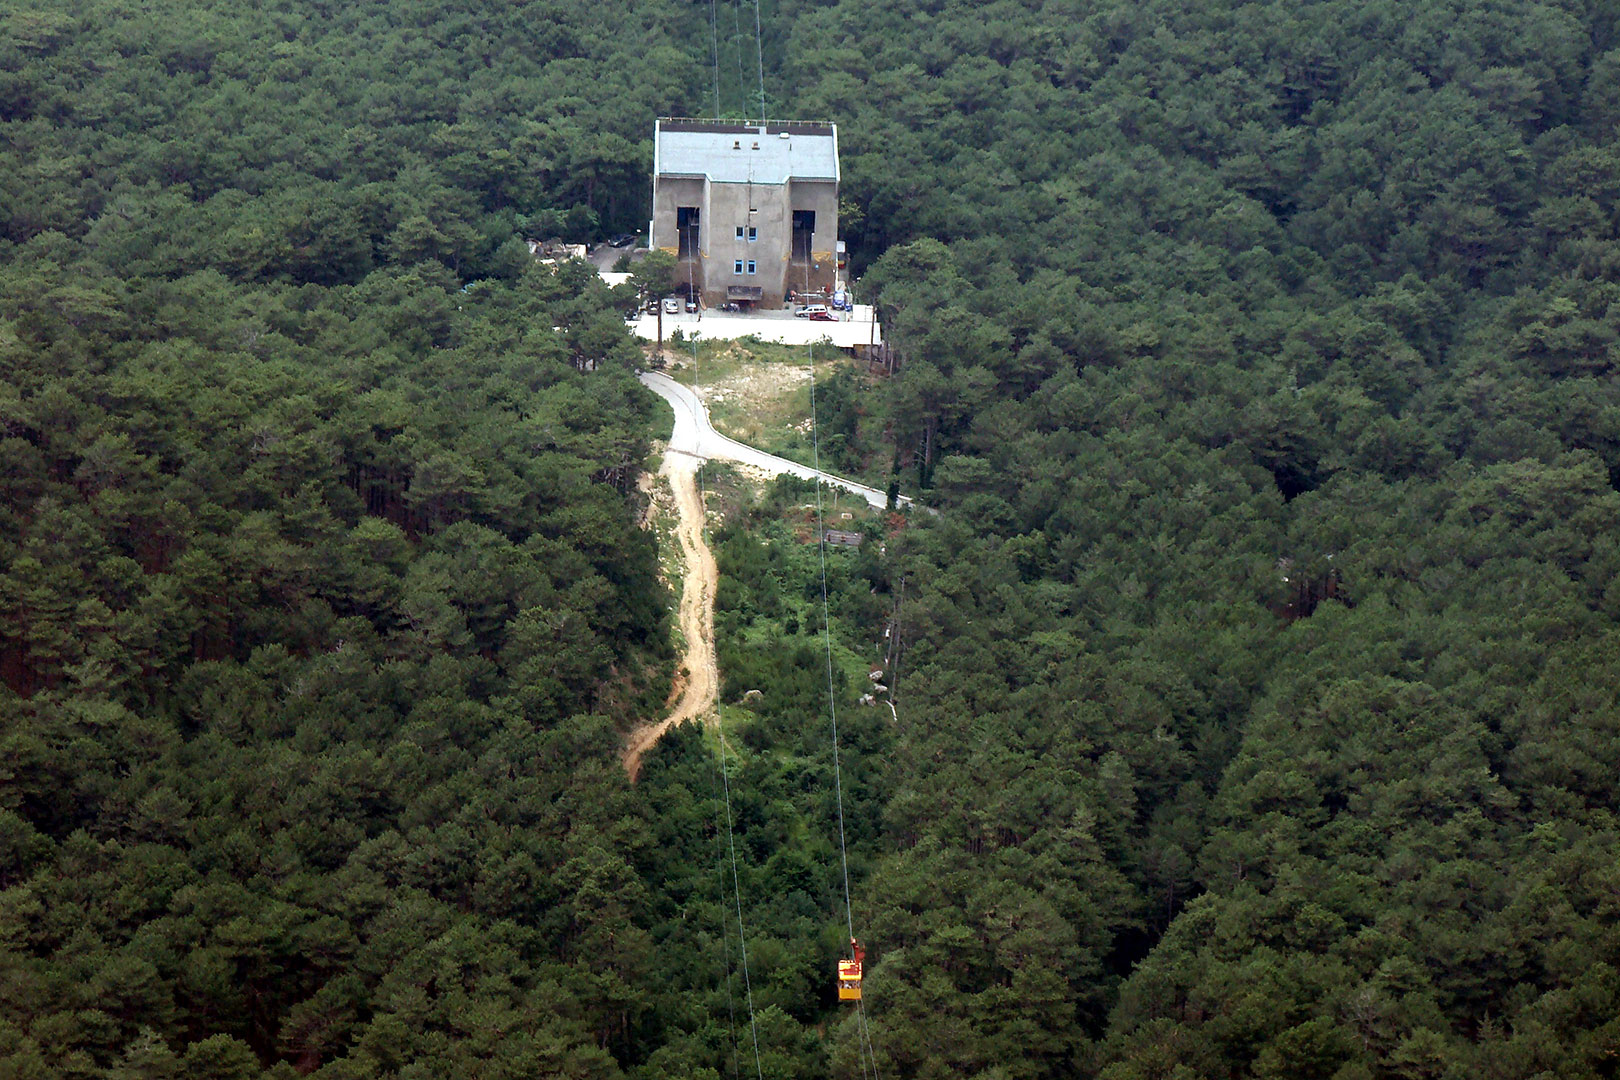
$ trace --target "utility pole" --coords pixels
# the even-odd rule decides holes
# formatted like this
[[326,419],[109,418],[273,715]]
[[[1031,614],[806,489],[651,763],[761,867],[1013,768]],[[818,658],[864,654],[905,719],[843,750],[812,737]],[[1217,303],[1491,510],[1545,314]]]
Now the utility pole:
[[[869,308],[869,344],[867,356],[868,373],[871,372],[875,346],[875,333],[877,322],[877,306],[875,298]],[[853,307],[852,295],[848,301]]]

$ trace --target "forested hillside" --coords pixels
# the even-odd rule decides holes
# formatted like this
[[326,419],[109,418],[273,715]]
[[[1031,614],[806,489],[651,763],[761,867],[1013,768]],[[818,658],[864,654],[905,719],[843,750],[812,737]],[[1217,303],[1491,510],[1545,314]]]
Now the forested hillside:
[[[829,1077],[1060,1077],[1610,1077],[1620,1046],[1620,388],[1620,13],[1607,1],[1016,0],[763,5],[757,61],[750,5],[635,3],[144,4],[0,5],[0,1077]],[[850,460],[892,454],[899,481],[938,510],[828,560],[853,923],[869,945],[865,1042],[830,986],[845,930],[817,557],[790,525],[809,494],[785,482],[751,505],[720,478],[718,649],[733,728],[726,773],[699,730],[673,732],[630,786],[616,758],[624,729],[659,712],[671,677],[668,602],[635,487],[658,424],[612,296],[587,269],[535,266],[521,236],[596,238],[643,222],[654,115],[740,108],[761,64],[770,113],[839,122],[846,238],[902,360],[892,381],[836,385]],[[896,647],[895,709],[860,707],[844,669]]]
[[0,19],[0,917],[0,1075],[17,1078],[295,1075],[618,1076],[641,978],[621,961],[648,916],[633,887],[637,811],[616,760],[621,729],[660,708],[668,682],[667,595],[657,582],[653,539],[635,524],[634,483],[655,423],[614,298],[587,267],[535,267],[520,238],[562,232],[584,237],[641,217],[644,116],[681,98],[663,6],[647,4],[608,33],[586,5],[528,4],[493,13],[469,6],[7,4]]
[[787,66],[797,110],[841,120],[847,196],[865,212],[856,235],[905,362],[893,388],[899,465],[944,511],[911,531],[888,580],[906,575],[909,639],[881,860],[872,872],[867,914],[884,951],[872,990],[875,1039],[891,1075],[1283,1076],[1607,1076],[1620,1043],[1620,932],[1615,904],[1620,479],[1620,42],[1614,5],[1591,3],[1104,3],[831,5],[796,24]]

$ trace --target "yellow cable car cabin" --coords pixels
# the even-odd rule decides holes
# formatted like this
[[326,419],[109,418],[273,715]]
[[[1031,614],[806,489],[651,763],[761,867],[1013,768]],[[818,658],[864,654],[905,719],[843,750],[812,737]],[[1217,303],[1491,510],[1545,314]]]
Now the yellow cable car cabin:
[[852,959],[840,960],[837,965],[838,1001],[858,1001],[862,999],[862,982],[864,951],[855,940],[851,938]]

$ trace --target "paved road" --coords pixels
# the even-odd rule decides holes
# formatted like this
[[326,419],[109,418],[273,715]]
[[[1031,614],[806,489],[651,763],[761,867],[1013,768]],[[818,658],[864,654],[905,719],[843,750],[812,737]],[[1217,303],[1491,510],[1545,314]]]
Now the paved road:
[[[823,482],[862,496],[873,507],[880,510],[887,506],[887,497],[884,491],[816,470],[796,462],[769,454],[731,439],[715,431],[710,423],[707,410],[694,390],[659,372],[644,372],[639,376],[642,383],[670,403],[674,411],[675,423],[668,451],[697,458],[730,461],[765,470],[775,475],[790,474],[808,479],[819,477]],[[903,495],[898,501],[904,506],[912,501]]]

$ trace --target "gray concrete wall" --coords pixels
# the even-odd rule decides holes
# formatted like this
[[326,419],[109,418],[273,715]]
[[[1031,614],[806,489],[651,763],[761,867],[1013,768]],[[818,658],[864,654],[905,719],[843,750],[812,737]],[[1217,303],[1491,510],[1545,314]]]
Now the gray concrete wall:
[[[655,249],[665,248],[673,255],[679,246],[676,231],[676,209],[680,206],[696,206],[704,208],[706,180],[699,178],[682,178],[662,177],[655,182],[653,214],[653,233],[650,246]],[[703,208],[703,233],[707,234],[708,212]]]
[[[762,289],[761,305],[780,306],[782,298],[789,220],[785,187],[780,185],[715,184],[710,187],[714,229],[710,235],[708,280],[715,292],[712,302],[722,302],[728,285],[752,286]],[[745,266],[750,259],[756,264],[756,274],[748,275]],[[744,264],[744,273],[736,274],[735,265],[740,259]],[[747,238],[749,228],[755,229],[757,238],[751,243]],[[743,240],[735,238],[738,226],[744,229]]]
[[[805,289],[807,278],[810,290],[832,290],[836,280],[836,242],[838,235],[837,184],[825,181],[796,180],[789,183],[790,210],[809,210],[815,213],[815,228],[811,242],[812,260],[808,266],[802,262],[793,263],[789,269],[788,288]],[[787,234],[791,245],[791,212]]]
[[[816,290],[832,287],[836,277],[837,189],[832,182],[795,181],[785,185],[743,184],[707,184],[705,180],[663,177],[655,183],[652,248],[678,252],[676,213],[679,206],[699,206],[701,217],[700,233],[701,259],[679,261],[675,278],[704,291],[706,305],[715,306],[727,300],[727,285],[753,286],[761,289],[760,306],[780,307],[787,292],[807,287]],[[812,239],[813,263],[791,262],[792,213],[796,209],[816,212],[816,229]],[[755,263],[756,271],[752,276],[745,271],[749,259]],[[748,241],[748,228],[756,229],[757,240]],[[741,259],[744,272],[738,275],[734,266]],[[742,240],[735,238],[739,225],[744,231]]]
[[[707,203],[707,181],[703,179],[661,177],[655,183],[651,247],[675,255],[680,251],[677,224],[677,209],[682,206],[697,206],[700,212],[699,241],[700,247],[707,244],[711,235],[710,213]],[[674,277],[676,285],[685,284],[699,292],[705,289],[705,268],[703,259],[678,259]]]

